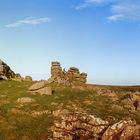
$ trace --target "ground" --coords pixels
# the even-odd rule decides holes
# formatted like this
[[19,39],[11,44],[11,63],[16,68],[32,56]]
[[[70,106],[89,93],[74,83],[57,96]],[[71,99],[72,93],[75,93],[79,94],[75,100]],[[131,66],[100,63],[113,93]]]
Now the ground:
[[[139,125],[140,123],[140,113],[137,111],[128,109],[127,107],[125,108],[122,102],[124,96],[130,93],[140,92],[140,87],[137,86],[133,87],[106,86],[88,85],[86,89],[78,88],[74,88],[52,85],[53,89],[53,95],[49,96],[45,95],[32,95],[27,89],[35,82],[28,82],[22,81],[24,82],[12,81],[0,81],[0,140],[44,140],[47,135],[49,129],[53,123],[53,117],[52,112],[56,110],[62,109],[66,109],[74,111],[80,111],[89,113],[108,121],[112,122],[116,122],[124,118],[130,117],[136,120]],[[22,103],[22,98],[24,100]],[[27,98],[27,103],[26,101]]]

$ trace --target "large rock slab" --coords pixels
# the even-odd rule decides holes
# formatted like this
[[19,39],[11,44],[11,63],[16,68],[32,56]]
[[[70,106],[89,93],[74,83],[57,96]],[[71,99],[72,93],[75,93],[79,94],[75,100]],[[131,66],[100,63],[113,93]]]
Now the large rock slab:
[[52,95],[52,87],[50,86],[45,86],[45,81],[40,81],[32,85],[29,89],[29,92],[30,90],[32,94],[37,95],[37,94],[42,95]]
[[52,89],[49,85],[49,87],[45,87],[31,92],[33,93],[31,94],[38,95],[36,94],[43,95],[52,95]]
[[40,81],[32,85],[29,89],[31,91],[39,90],[40,89],[45,87],[45,81]]

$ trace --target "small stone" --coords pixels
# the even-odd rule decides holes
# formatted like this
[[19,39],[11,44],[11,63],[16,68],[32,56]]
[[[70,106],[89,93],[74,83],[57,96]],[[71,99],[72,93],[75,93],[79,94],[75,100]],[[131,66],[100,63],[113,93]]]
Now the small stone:
[[17,103],[28,103],[35,102],[35,100],[29,97],[21,97],[23,98],[18,98],[17,101]]

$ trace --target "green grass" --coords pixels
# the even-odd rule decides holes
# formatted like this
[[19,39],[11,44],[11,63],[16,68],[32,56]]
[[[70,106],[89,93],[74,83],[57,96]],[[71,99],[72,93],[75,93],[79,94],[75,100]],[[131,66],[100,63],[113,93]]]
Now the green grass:
[[[46,136],[49,129],[53,123],[53,118],[51,113],[35,116],[32,115],[33,112],[39,112],[47,110],[51,112],[58,109],[65,108],[71,110],[76,110],[77,108],[87,112],[101,118],[106,119],[110,116],[114,117],[118,120],[129,116],[136,120],[140,124],[140,117],[129,113],[129,111],[125,109],[123,111],[109,110],[113,103],[110,97],[98,95],[95,91],[91,91],[87,90],[83,91],[76,89],[69,88],[59,87],[52,85],[54,92],[53,96],[48,96],[32,95],[27,89],[35,82],[27,82],[5,81],[0,81],[0,140],[43,140]],[[119,92],[128,91],[137,91],[140,87],[111,87],[107,86],[106,88]],[[18,98],[22,97],[30,97],[36,100],[34,102],[22,105],[16,102]]]

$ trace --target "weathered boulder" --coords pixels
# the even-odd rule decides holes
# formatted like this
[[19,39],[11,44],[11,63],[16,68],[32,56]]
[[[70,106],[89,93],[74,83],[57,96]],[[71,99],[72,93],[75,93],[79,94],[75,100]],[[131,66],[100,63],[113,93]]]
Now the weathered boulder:
[[9,66],[1,60],[0,61],[0,79],[7,80],[7,79],[11,79],[15,77],[15,73],[11,70]]
[[64,76],[63,75],[62,69],[60,63],[56,61],[54,61],[53,63],[52,61],[51,72],[51,78],[56,78]]

